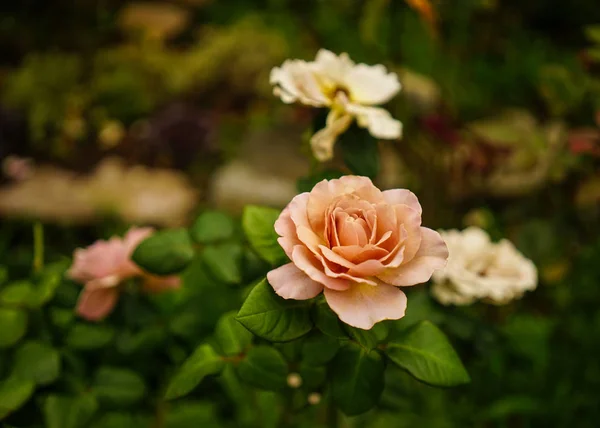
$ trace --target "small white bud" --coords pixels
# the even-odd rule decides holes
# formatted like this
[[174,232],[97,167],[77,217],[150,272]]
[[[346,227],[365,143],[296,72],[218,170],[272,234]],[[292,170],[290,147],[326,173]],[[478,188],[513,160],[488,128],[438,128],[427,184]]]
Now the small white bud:
[[300,375],[296,373],[290,373],[287,378],[287,383],[289,387],[294,388],[299,388],[302,384],[302,379]]
[[315,392],[308,394],[308,403],[312,405],[317,405],[320,403],[322,396],[321,398],[321,394]]

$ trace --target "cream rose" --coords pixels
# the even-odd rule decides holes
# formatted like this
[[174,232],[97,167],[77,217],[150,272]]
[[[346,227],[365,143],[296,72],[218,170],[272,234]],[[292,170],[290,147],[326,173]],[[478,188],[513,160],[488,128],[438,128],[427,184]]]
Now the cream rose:
[[507,240],[503,240],[497,243],[493,243],[486,232],[476,227],[470,227],[462,231],[454,230],[440,232],[448,247],[449,253],[448,263],[445,269],[435,272],[433,276],[434,285],[431,290],[434,297],[441,303],[445,305],[466,305],[480,299],[487,302],[500,305],[521,297],[527,291],[535,289],[537,285],[537,270],[534,264],[517,250],[512,243]]
[[292,262],[270,271],[266,277],[277,294],[286,299],[310,299],[323,292],[327,303],[343,322],[358,328],[369,329],[377,322],[387,319],[398,319],[404,316],[407,300],[405,294],[397,287],[414,285],[428,281],[435,270],[445,266],[448,253],[445,243],[437,232],[421,226],[421,207],[416,196],[406,189],[379,191],[367,177],[345,176],[339,179],[321,181],[311,191],[296,196],[282,212],[275,224],[280,244]]
[[314,62],[298,60],[286,60],[281,67],[276,67],[271,71],[270,80],[275,87],[274,92],[285,103],[297,102],[315,107],[326,107],[330,109],[325,128],[315,133],[311,140],[311,147],[316,158],[324,162],[333,156],[333,147],[337,137],[347,129],[355,118],[359,126],[366,128],[375,138],[388,139],[400,138],[402,131],[402,124],[391,116],[387,110],[373,106],[388,102],[401,88],[397,75],[393,73],[388,73],[385,67],[381,65],[370,66],[365,64],[356,64],[344,53],[338,56],[328,50],[320,49]]

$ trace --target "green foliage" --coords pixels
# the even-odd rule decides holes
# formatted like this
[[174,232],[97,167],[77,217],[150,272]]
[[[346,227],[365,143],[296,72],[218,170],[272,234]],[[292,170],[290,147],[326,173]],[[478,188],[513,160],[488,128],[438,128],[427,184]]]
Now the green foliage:
[[25,333],[27,328],[28,316],[26,312],[20,309],[14,308],[6,308],[0,307],[0,324],[2,327],[0,330],[0,349],[3,348],[11,347],[21,339]]
[[384,361],[378,351],[374,350],[368,351],[355,344],[347,344],[341,349],[333,362],[332,377],[332,388],[333,398],[341,410],[348,415],[357,415],[365,412],[376,405],[383,390]]
[[282,355],[276,349],[266,346],[257,346],[252,348],[238,366],[238,373],[241,379],[258,388],[269,390],[279,390],[285,387],[288,371],[288,367],[286,362]]
[[13,369],[13,373],[18,377],[25,380],[31,380],[40,385],[46,385],[52,383],[59,377],[61,368],[61,358],[58,351],[40,342],[34,341],[28,341],[22,345],[17,349],[14,357],[15,363]]
[[94,377],[94,381],[92,385],[92,390],[100,402],[105,402],[120,406],[129,406],[137,402],[142,399],[146,391],[146,387],[143,379],[134,371],[127,369],[105,366],[98,369]]
[[293,340],[304,335],[310,331],[313,325],[310,316],[310,310],[305,301],[285,300],[275,294],[265,278],[255,286],[246,299],[237,316],[237,320],[246,328],[259,337],[276,342]]
[[30,398],[34,391],[35,387],[35,383],[31,380],[22,379],[17,376],[13,376],[0,382],[0,420],[4,419],[8,415],[18,409]]
[[194,251],[188,231],[184,229],[175,229],[171,230],[158,231],[140,243],[132,255],[132,260],[146,271],[159,275],[167,275],[179,273],[185,269],[194,257]]
[[76,323],[72,327],[67,335],[65,340],[68,346],[74,349],[89,350],[102,348],[111,343],[115,335],[115,331],[111,328],[107,326],[97,325],[92,325],[80,323]]
[[237,321],[235,312],[230,312],[223,315],[219,320],[215,328],[215,336],[223,355],[230,356],[237,355],[243,352],[251,343],[253,338],[252,334]]
[[416,378],[431,385],[442,386],[453,386],[469,382],[470,378],[456,353],[443,333],[434,325],[428,321],[423,321],[409,329],[401,336],[389,344],[386,353],[390,360],[406,370]]
[[344,162],[353,174],[373,178],[378,175],[380,167],[380,158],[377,140],[371,136],[367,130],[354,125],[341,137],[339,143],[341,147],[343,156]]
[[245,207],[242,219],[242,225],[246,236],[251,246],[258,254],[263,259],[273,265],[281,264],[287,257],[277,241],[278,236],[274,228],[274,224],[280,214],[280,211],[269,208],[250,205]]
[[225,363],[210,344],[204,344],[199,346],[178,371],[169,383],[165,397],[167,399],[174,399],[186,395],[191,391],[207,376],[219,373],[223,368]]
[[242,255],[243,251],[241,246],[235,243],[223,243],[206,247],[202,254],[202,258],[208,268],[215,278],[227,284],[239,284],[242,279],[241,265],[242,261]]
[[89,421],[97,409],[98,405],[95,399],[92,395],[82,395],[77,397],[73,397],[54,395],[50,395],[45,399],[44,404],[45,425],[49,428],[82,428],[88,426]]
[[209,244],[228,239],[233,235],[235,225],[233,219],[224,213],[217,211],[206,211],[198,216],[190,230],[190,234],[193,240],[202,244]]

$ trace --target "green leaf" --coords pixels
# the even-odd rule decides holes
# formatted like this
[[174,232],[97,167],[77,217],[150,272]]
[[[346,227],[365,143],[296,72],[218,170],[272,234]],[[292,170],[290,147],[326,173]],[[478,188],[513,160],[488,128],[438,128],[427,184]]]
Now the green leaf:
[[277,265],[286,260],[287,256],[277,241],[278,237],[273,225],[280,215],[280,211],[270,208],[250,205],[245,207],[242,219],[242,225],[246,236],[251,246],[259,255],[263,259],[273,265]]
[[380,166],[378,143],[376,139],[370,135],[368,131],[357,126],[353,125],[349,130],[340,137],[339,143],[342,149],[343,158],[344,162],[353,173],[359,175],[373,178],[377,176],[379,172]]
[[339,178],[345,174],[341,171],[333,170],[325,170],[313,175],[312,175],[298,179],[297,184],[297,189],[299,193],[310,192],[315,185],[319,182],[323,180],[329,180]]
[[137,415],[120,412],[109,412],[104,414],[92,424],[92,428],[146,428],[152,426],[151,418],[141,415]]
[[0,290],[0,303],[6,305],[27,307],[31,298],[32,292],[33,291],[32,284],[27,281],[16,281],[7,285]]
[[302,380],[302,386],[308,390],[315,389],[323,385],[326,380],[327,376],[327,368],[324,366],[316,366],[307,364],[303,361],[300,365],[298,372]]
[[330,336],[318,334],[309,337],[304,341],[302,349],[302,359],[304,363],[317,366],[326,364],[334,358],[340,347],[339,340]]
[[86,394],[79,397],[71,397],[55,395],[48,396],[44,403],[43,412],[44,410],[45,424],[46,428],[84,428],[88,427],[88,422],[99,407],[93,395]]
[[25,333],[27,329],[27,325],[28,317],[26,312],[20,309],[12,308],[0,308],[0,349],[10,347],[17,343]]
[[90,350],[104,347],[111,343],[116,332],[111,328],[107,326],[77,323],[70,330],[66,338],[66,344],[71,348],[83,350]]
[[352,339],[365,349],[370,350],[376,347],[378,343],[378,339],[377,336],[373,330],[366,330],[357,328],[347,325],[344,326]]
[[289,341],[302,336],[310,331],[312,327],[312,322],[310,318],[310,312],[305,302],[293,300],[286,300],[276,295],[266,279],[262,279],[252,290],[237,315],[237,320],[255,335],[271,341]]
[[202,259],[210,271],[214,276],[218,280],[228,284],[239,284],[242,280],[241,264],[242,260],[242,247],[238,244],[230,243],[211,246],[206,247],[202,253]]
[[344,331],[341,323],[337,315],[329,307],[325,301],[317,303],[313,309],[312,317],[318,329],[322,331],[326,335],[340,339],[347,339],[348,337]]
[[9,277],[8,273],[8,269],[4,266],[0,266],[0,285],[2,285],[7,281]]
[[388,345],[386,352],[392,362],[405,369],[417,379],[435,386],[452,386],[467,383],[471,380],[458,356],[442,331],[429,321],[423,321],[407,330],[398,338]]
[[228,239],[234,234],[235,226],[233,219],[224,213],[217,211],[206,211],[197,218],[190,230],[190,234],[193,240],[199,243],[208,244]]
[[216,339],[224,355],[229,356],[237,355],[243,352],[251,343],[253,338],[252,334],[237,321],[235,312],[230,312],[223,315],[218,322],[216,326],[215,333]]
[[184,428],[197,427],[208,428],[221,426],[216,421],[215,411],[213,403],[196,401],[178,403],[170,407],[166,416],[164,424],[165,428]]
[[146,389],[144,381],[139,374],[131,370],[113,367],[101,367],[96,373],[92,386],[92,390],[100,401],[110,403],[114,405],[121,405],[126,406],[131,405],[139,401],[144,397]]
[[186,229],[181,228],[175,229],[159,231],[142,241],[135,250],[132,256],[132,260],[146,271],[158,275],[168,275],[178,273],[184,270],[192,260],[194,256],[194,251],[190,237]]
[[219,373],[223,368],[225,364],[221,357],[215,351],[211,345],[204,344],[199,346],[191,356],[185,361],[183,365],[171,380],[167,389],[165,398],[168,400],[184,396],[194,389],[206,376]]
[[22,379],[17,376],[12,376],[0,383],[0,420],[4,419],[7,416],[18,409],[29,400],[35,389],[35,384],[32,380]]
[[279,390],[286,386],[288,370],[287,364],[281,353],[274,348],[267,346],[256,346],[251,349],[244,360],[239,363],[238,369],[238,373],[241,379],[250,384],[261,389],[272,390]]
[[14,357],[14,364],[13,373],[23,379],[31,380],[40,385],[46,385],[52,383],[58,378],[61,368],[61,361],[59,352],[55,349],[38,341],[29,341],[18,348]]
[[332,391],[334,402],[347,415],[354,416],[365,412],[377,404],[383,390],[384,382],[384,360],[376,350],[368,351],[353,343],[347,343],[339,352],[333,362],[332,383]]
[[32,290],[29,301],[29,306],[33,308],[38,308],[43,306],[52,300],[61,282],[64,275],[64,269],[61,264],[53,265],[49,266],[44,272],[43,276]]
[[589,40],[590,40],[596,43],[600,44],[600,25],[592,25],[584,28],[585,33]]

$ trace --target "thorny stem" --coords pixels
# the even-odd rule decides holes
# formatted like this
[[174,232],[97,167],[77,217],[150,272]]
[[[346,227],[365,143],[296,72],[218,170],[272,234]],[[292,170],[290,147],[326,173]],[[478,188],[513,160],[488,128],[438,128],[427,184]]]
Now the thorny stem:
[[36,273],[40,272],[43,268],[44,262],[44,231],[42,223],[38,221],[36,221],[33,226],[33,240],[34,250],[33,267],[33,271]]

